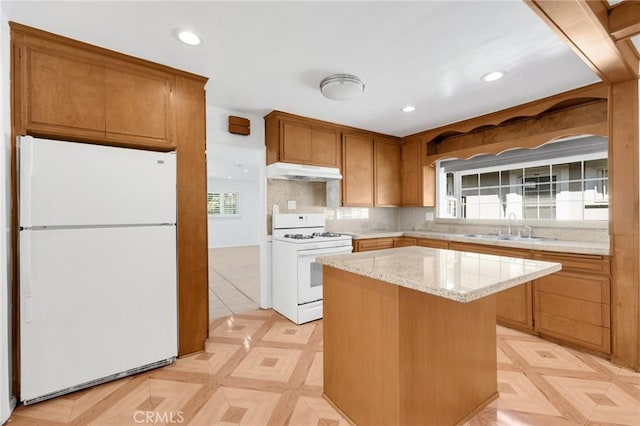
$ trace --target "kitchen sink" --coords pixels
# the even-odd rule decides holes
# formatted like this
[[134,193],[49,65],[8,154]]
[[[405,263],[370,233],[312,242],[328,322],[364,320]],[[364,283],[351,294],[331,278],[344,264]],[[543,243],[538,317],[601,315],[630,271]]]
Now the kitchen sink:
[[485,234],[464,234],[463,237],[475,238],[487,240],[504,241],[514,241],[536,243],[546,241],[549,239],[537,237],[523,237],[515,235],[507,235]]

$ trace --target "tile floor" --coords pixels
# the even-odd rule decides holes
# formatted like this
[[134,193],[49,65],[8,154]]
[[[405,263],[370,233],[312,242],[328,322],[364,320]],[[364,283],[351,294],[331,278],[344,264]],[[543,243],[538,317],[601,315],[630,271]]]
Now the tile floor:
[[[280,425],[315,426],[336,426],[349,424],[322,397],[322,320],[298,326],[271,310],[257,310],[211,321],[211,333],[204,352],[179,359],[175,364],[27,407],[17,407],[7,425],[58,425],[71,424],[112,425],[160,424],[276,426]],[[640,374],[614,365],[606,360],[548,342],[539,338],[497,326],[499,398],[467,422],[465,426],[494,425],[640,425]]]
[[259,285],[260,275],[259,246],[249,246],[209,249],[209,318],[212,319],[259,309]]

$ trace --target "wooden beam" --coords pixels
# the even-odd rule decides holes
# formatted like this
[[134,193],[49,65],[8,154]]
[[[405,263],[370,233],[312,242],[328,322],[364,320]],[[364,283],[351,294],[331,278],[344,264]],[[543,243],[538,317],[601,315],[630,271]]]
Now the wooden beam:
[[609,189],[610,208],[609,217],[612,263],[611,306],[612,340],[612,360],[621,365],[640,371],[640,182],[639,122],[638,81],[630,81],[612,85],[609,103]]
[[640,2],[636,1],[625,0],[611,8],[608,15],[608,25],[609,31],[612,37],[617,40],[620,40],[628,38],[640,33]]
[[545,21],[594,72],[603,80],[610,83],[614,83],[637,79],[639,62],[637,56],[632,49],[620,50],[609,33],[608,25],[608,12],[604,1],[566,0],[562,1],[552,0],[525,0],[529,7]]

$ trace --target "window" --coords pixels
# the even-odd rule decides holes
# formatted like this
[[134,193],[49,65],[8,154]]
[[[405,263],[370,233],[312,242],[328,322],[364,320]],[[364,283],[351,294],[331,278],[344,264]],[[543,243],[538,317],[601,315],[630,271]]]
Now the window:
[[238,193],[234,192],[215,192],[207,194],[207,206],[208,214],[218,216],[239,216],[238,203]]
[[513,212],[518,219],[549,220],[608,220],[608,174],[607,141],[600,137],[590,136],[548,144],[534,150],[521,149],[509,151],[499,155],[483,155],[467,160],[439,161],[438,183],[438,217],[473,219],[505,219]]

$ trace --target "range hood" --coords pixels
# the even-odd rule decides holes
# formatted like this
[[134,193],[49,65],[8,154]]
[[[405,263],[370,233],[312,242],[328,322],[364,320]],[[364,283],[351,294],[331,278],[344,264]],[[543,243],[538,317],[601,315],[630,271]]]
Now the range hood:
[[343,179],[338,168],[314,166],[280,162],[276,162],[267,166],[266,171],[267,178],[272,179],[283,179],[303,181],[328,182]]

